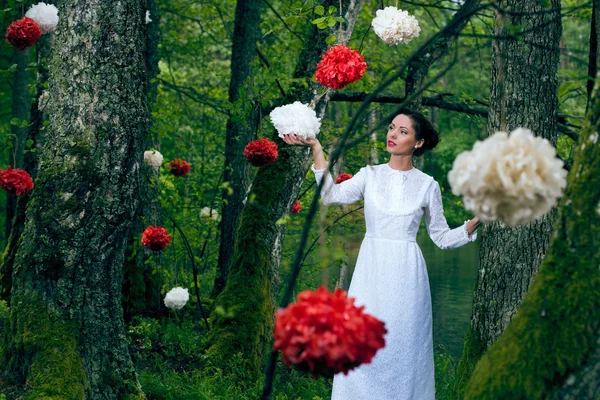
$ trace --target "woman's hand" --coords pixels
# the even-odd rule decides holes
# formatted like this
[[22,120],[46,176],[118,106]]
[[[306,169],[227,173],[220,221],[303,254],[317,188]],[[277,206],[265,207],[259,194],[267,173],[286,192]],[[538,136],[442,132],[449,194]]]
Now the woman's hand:
[[467,222],[467,230],[470,236],[478,227],[481,223],[480,219],[476,216]]
[[301,145],[311,147],[314,151],[315,148],[320,149],[321,145],[317,138],[304,138],[296,134],[284,134],[282,139],[286,143],[290,145]]

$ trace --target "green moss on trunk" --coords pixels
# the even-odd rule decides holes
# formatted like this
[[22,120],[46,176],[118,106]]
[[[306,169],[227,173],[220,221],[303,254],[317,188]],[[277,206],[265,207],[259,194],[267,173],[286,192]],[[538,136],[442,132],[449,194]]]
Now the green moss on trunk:
[[[7,338],[10,343],[5,343],[4,348],[9,350],[8,354],[13,362],[18,359],[21,368],[18,372],[27,378],[26,386],[27,390],[21,398],[28,400],[53,399],[75,400],[85,398],[85,375],[82,362],[77,343],[77,327],[57,310],[53,309],[33,294],[14,295],[11,316],[13,328]],[[12,380],[19,384],[20,378],[13,375]]]

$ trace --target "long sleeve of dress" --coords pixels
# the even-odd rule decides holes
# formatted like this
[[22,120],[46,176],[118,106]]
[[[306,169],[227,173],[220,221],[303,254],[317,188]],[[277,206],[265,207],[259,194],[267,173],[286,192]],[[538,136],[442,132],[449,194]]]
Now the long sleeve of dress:
[[338,184],[334,184],[333,180],[330,174],[327,174],[327,168],[316,170],[313,163],[311,168],[315,175],[317,184],[319,184],[321,180],[325,178],[325,182],[321,192],[321,196],[322,200],[325,205],[338,204],[350,204],[356,201],[364,199],[365,177],[365,168],[361,168],[361,170],[351,178]]
[[426,227],[429,235],[435,244],[442,249],[453,249],[459,247],[476,240],[477,236],[476,231],[469,235],[467,229],[466,222],[461,226],[454,229],[450,229],[445,218],[443,211],[443,206],[440,187],[438,183],[434,181],[428,191],[428,204],[425,210],[425,217]]

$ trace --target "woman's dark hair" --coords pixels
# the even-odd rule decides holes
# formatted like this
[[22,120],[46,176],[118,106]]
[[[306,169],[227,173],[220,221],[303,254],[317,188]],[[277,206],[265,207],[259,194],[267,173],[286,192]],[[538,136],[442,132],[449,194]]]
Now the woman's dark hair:
[[407,109],[401,109],[396,115],[405,115],[411,119],[415,133],[416,140],[424,139],[424,144],[413,152],[413,156],[421,156],[425,151],[430,150],[436,147],[440,140],[439,136],[432,123],[421,113]]

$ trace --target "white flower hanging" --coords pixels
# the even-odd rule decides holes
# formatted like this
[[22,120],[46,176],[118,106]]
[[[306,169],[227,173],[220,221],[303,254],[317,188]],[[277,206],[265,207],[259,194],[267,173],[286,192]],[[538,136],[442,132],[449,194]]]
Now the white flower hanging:
[[53,5],[42,2],[32,6],[26,13],[25,16],[30,18],[34,20],[39,26],[43,34],[55,31],[57,25],[59,20],[58,13],[58,9]]
[[377,10],[376,15],[372,22],[372,27],[377,35],[388,44],[404,44],[408,43],[414,38],[419,36],[420,32],[420,28],[417,19],[406,11],[401,10],[390,5],[382,10]]
[[203,217],[209,217],[216,221],[219,217],[217,210],[212,209],[208,207],[203,207],[200,211],[200,216]]
[[147,10],[145,16],[145,23],[148,24],[152,22],[152,19],[150,17],[150,12],[151,11]]
[[297,101],[292,104],[282,106],[274,109],[270,114],[271,121],[279,133],[279,137],[283,137],[284,134],[296,134],[304,138],[314,138],[319,131],[321,125],[320,118],[317,118],[315,111],[303,103]]
[[535,137],[529,129],[518,128],[509,135],[505,132],[498,132],[483,141],[477,141],[471,151],[466,151],[458,155],[447,177],[455,195],[461,195],[466,208],[473,211],[482,221],[494,221],[499,220],[510,226],[516,226],[536,220],[551,210],[565,187],[567,172],[563,167],[563,162],[557,158],[555,149],[546,139]]
[[149,165],[156,169],[157,169],[162,165],[163,161],[163,157],[161,153],[155,150],[144,151],[144,162]]
[[166,295],[164,299],[164,303],[167,308],[172,309],[178,310],[184,307],[189,299],[189,295],[188,290],[180,287],[175,287],[169,291]]

